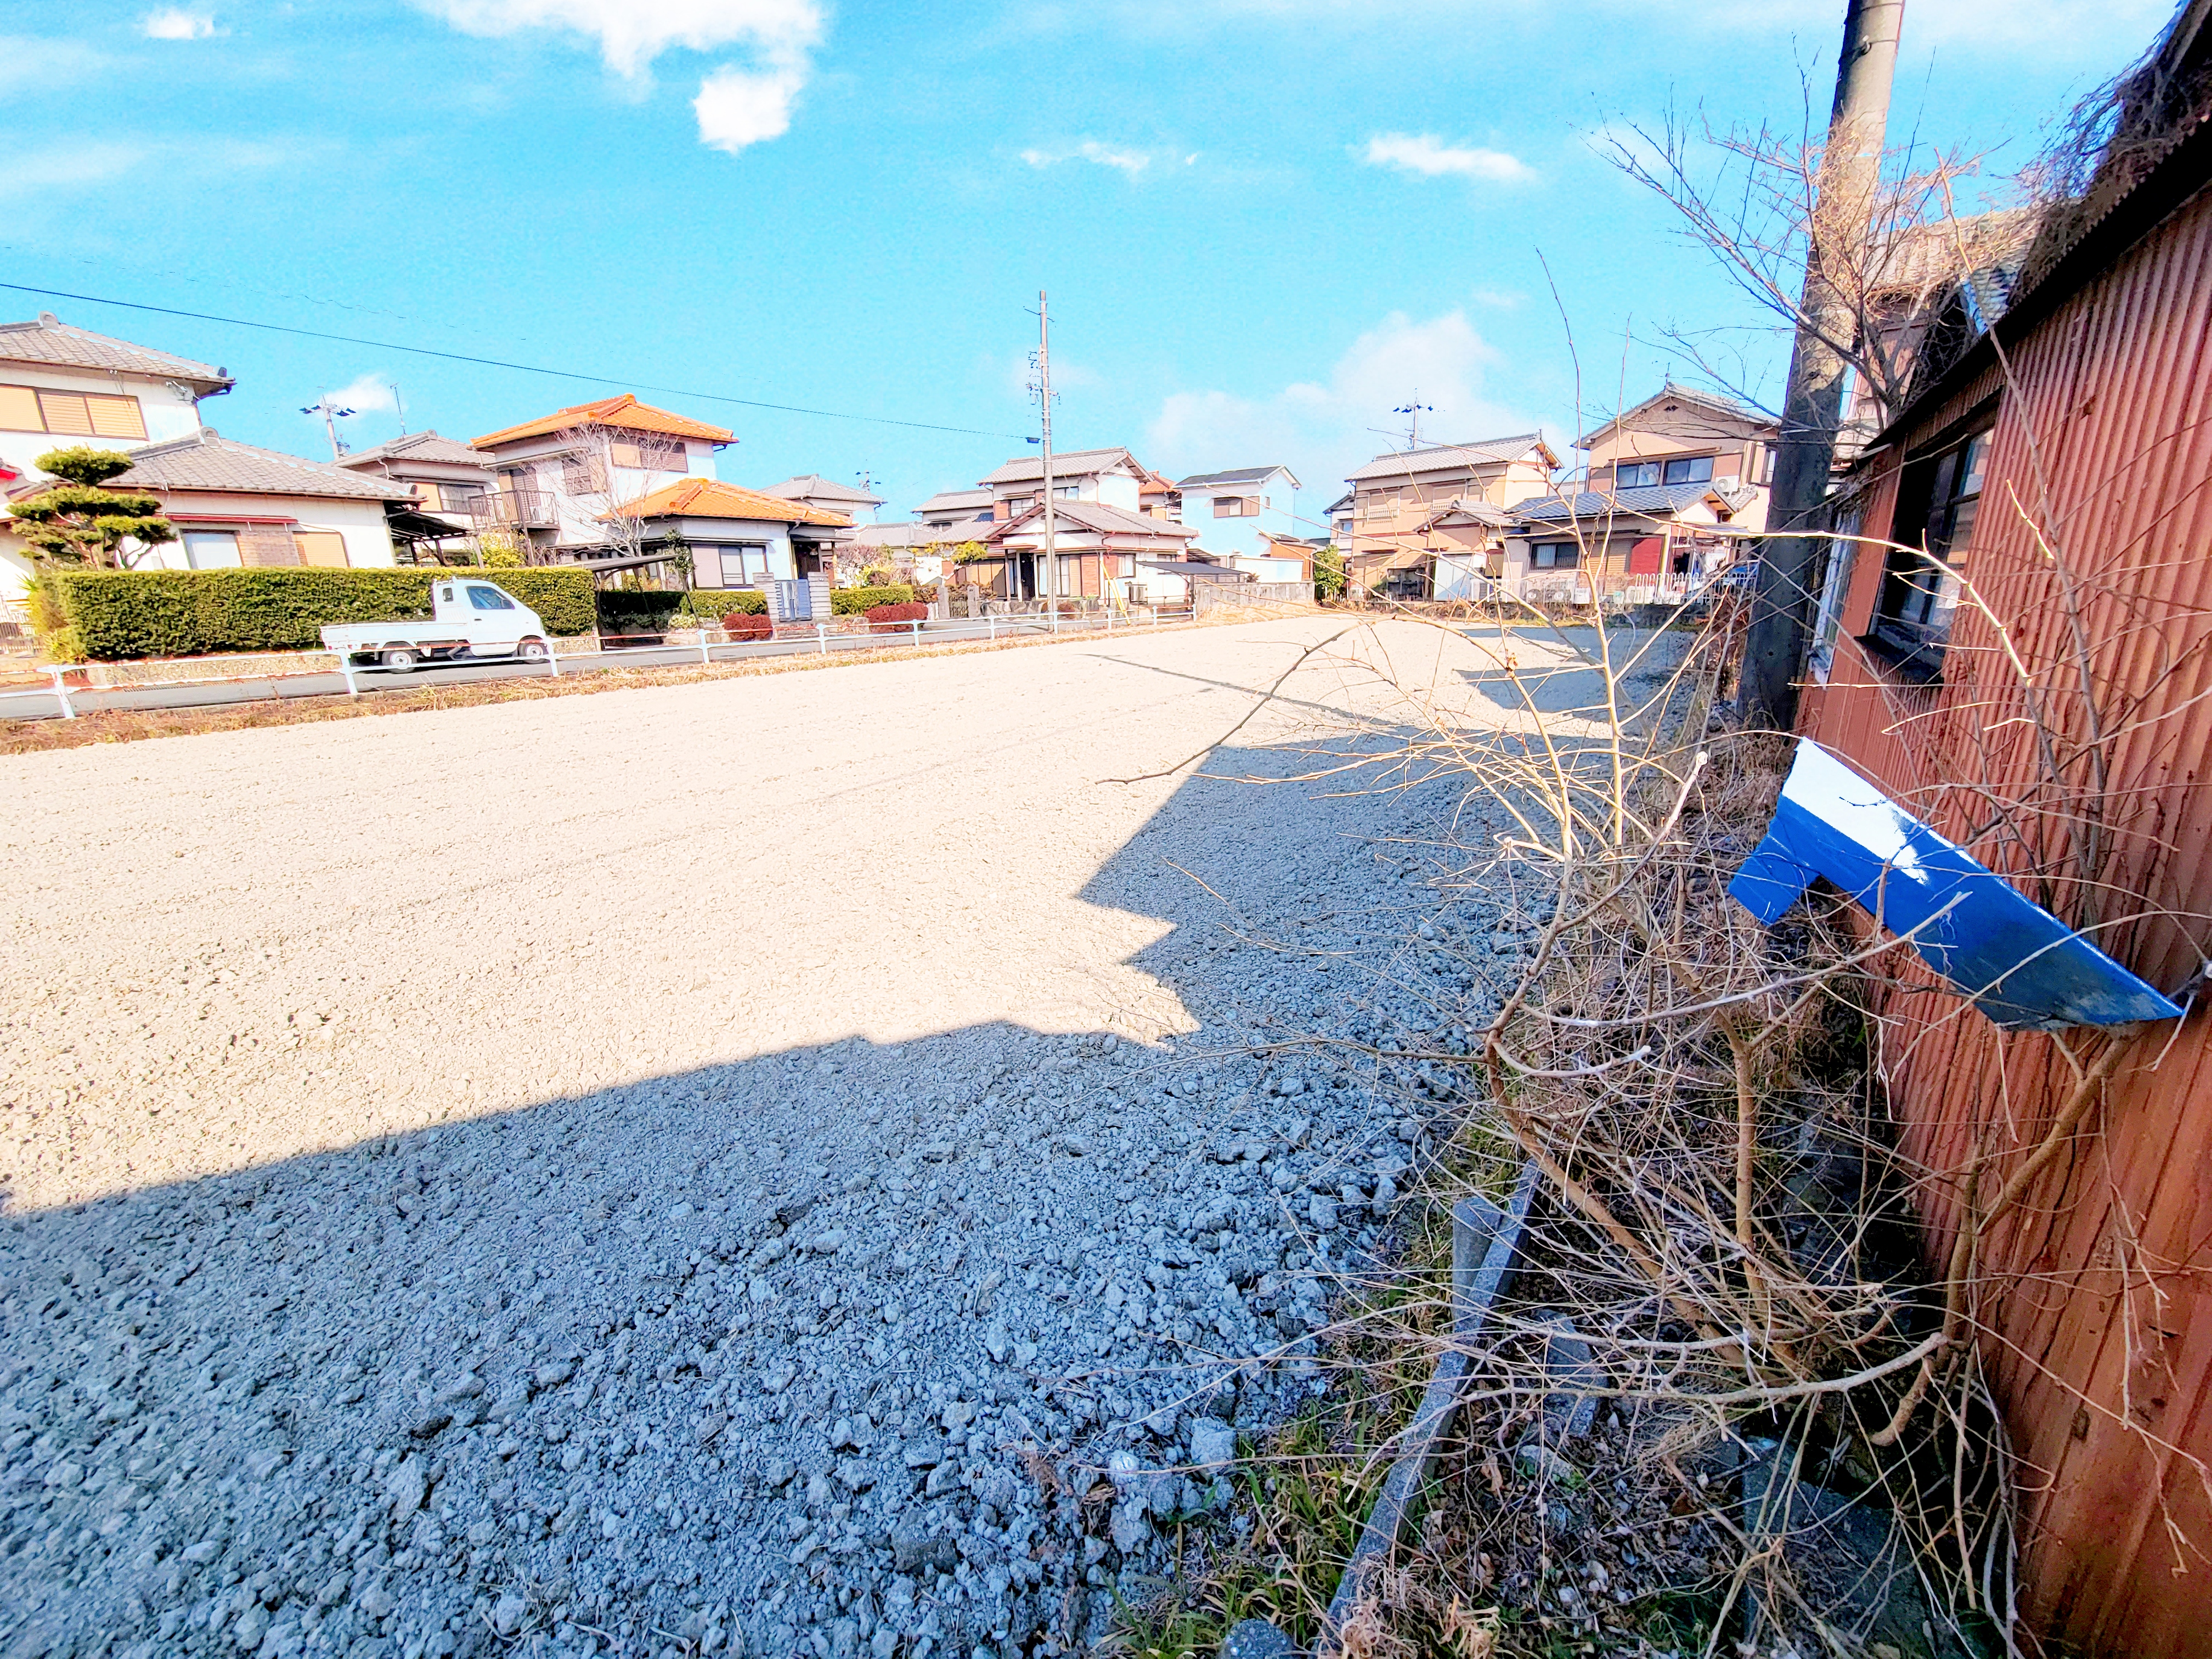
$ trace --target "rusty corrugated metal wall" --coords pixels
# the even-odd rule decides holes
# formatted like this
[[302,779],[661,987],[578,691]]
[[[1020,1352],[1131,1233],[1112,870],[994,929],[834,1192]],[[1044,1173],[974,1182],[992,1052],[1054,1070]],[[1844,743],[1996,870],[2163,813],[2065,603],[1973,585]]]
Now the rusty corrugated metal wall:
[[[2202,193],[2014,345],[2009,357],[1923,422],[1906,453],[1995,412],[1992,458],[1966,569],[2027,672],[2014,668],[1991,619],[1962,605],[1940,689],[1899,684],[1851,641],[1869,625],[1882,574],[1878,551],[1858,555],[1829,684],[1807,694],[1799,728],[1856,763],[2161,988],[2176,987],[2198,965],[2212,902],[2212,198]],[[2098,1653],[2212,1655],[2212,1024],[2202,1011],[2144,1041],[2026,1208],[1994,1229],[1984,1255],[1986,1346],[2022,1468],[2028,1615],[2068,1648]],[[1882,1049],[1905,1149],[1925,1170],[1921,1206],[1939,1261],[1960,1222],[1960,1170],[1978,1153],[1997,1152],[1996,1182],[2043,1133],[2070,1082],[2047,1036],[2001,1033],[1952,996],[1887,996]],[[1897,480],[1875,457],[1865,520],[1870,532],[1891,524]],[[2072,760],[2055,783],[2036,730],[2038,712]],[[2085,881],[2082,848],[2094,834],[2104,861]],[[2059,559],[2047,554],[2030,520],[2049,526]]]

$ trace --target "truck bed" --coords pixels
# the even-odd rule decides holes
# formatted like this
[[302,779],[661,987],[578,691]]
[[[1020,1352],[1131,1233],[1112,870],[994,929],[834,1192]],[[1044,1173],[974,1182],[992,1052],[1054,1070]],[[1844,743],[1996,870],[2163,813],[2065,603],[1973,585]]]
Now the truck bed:
[[329,649],[361,652],[380,649],[389,645],[403,645],[447,649],[468,643],[467,630],[429,621],[397,621],[389,623],[324,625],[319,632],[323,643]]

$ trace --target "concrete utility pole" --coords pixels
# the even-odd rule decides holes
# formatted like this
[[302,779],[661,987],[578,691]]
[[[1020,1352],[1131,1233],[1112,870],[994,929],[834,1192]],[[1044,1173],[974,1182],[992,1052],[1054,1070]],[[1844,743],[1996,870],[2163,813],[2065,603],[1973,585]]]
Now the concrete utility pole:
[[[1847,370],[1842,356],[1829,342],[1854,333],[1853,306],[1832,284],[1822,270],[1821,247],[1863,243],[1868,236],[1886,140],[1887,120],[1905,0],[1848,0],[1836,94],[1818,185],[1814,225],[1808,227],[1807,269],[1771,488],[1767,524],[1769,532],[1808,532],[1818,526],[1828,492]],[[1804,652],[1816,542],[1810,534],[1770,534],[1763,538],[1741,675],[1740,708],[1745,720],[1787,731],[1795,721],[1797,675]]]
[[1048,302],[1046,292],[1041,289],[1039,311],[1040,328],[1039,369],[1041,398],[1044,571],[1041,583],[1054,632],[1059,631],[1059,619],[1055,599],[1055,511],[1054,494],[1053,451]]

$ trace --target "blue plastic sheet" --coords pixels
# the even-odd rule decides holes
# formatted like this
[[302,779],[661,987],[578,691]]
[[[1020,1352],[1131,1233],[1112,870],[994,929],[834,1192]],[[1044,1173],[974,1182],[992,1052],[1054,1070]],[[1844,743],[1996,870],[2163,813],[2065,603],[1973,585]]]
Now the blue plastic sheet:
[[2111,1025],[2180,1017],[2184,1010],[1953,843],[1902,810],[1877,788],[1809,741],[1802,739],[1769,831],[1730,884],[1729,893],[1765,926],[1771,927],[1796,903],[1815,878],[1825,878],[1847,893],[1892,932],[1907,935],[1922,958],[1997,1024],[2008,1028],[2057,1030],[2076,1025]]

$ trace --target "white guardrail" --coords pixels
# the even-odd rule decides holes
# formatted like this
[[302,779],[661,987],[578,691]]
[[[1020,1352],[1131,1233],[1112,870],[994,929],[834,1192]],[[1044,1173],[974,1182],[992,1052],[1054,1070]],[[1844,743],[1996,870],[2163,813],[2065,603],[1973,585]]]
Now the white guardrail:
[[333,667],[287,675],[258,674],[228,679],[148,680],[112,687],[70,687],[66,678],[82,665],[40,665],[52,681],[51,691],[64,720],[78,717],[77,699],[88,693],[172,691],[191,686],[213,690],[226,685],[336,675],[343,679],[347,695],[359,696],[363,678],[407,679],[450,666],[533,668],[541,662],[548,674],[604,672],[625,665],[622,659],[642,657],[678,658],[659,665],[678,666],[694,657],[701,664],[898,648],[937,643],[994,642],[1016,637],[1056,638],[1147,631],[1196,620],[1194,610],[1153,611],[1145,621],[1107,611],[1054,617],[1041,614],[1015,614],[871,625],[863,632],[848,632],[816,622],[810,636],[785,623],[781,638],[732,638],[719,624],[701,627],[698,640],[632,645],[606,645],[563,656],[551,641],[543,658],[496,657],[426,664],[405,670],[353,663],[346,653],[331,653]]

